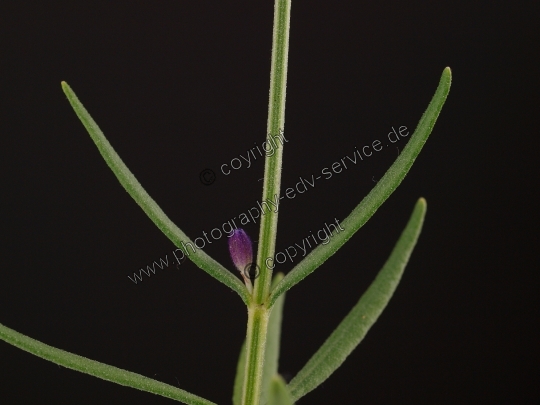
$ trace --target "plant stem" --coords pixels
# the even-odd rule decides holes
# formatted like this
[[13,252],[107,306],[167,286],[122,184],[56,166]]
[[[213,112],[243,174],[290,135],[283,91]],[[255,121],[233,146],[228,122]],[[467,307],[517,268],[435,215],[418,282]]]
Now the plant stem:
[[[273,37],[268,118],[267,125],[267,141],[271,136],[278,147],[273,155],[266,157],[262,202],[269,201],[279,201],[281,178],[281,171],[284,140],[276,142],[274,137],[278,137],[284,131],[286,86],[291,0],[275,0]],[[272,275],[272,271],[267,267],[265,262],[267,258],[273,258],[275,251],[275,242],[277,230],[278,213],[270,210],[261,216],[257,261],[261,273],[255,282],[253,297],[255,303],[261,304],[265,301],[269,293]]]
[[[251,302],[248,306],[248,320],[246,342],[246,358],[242,399],[242,405],[259,405],[262,388],[262,380],[266,346],[266,342],[270,312],[265,303],[269,295],[273,271],[266,266],[266,258],[274,258],[278,216],[277,209],[262,213],[261,219],[257,257],[257,263],[259,270],[259,276],[255,281]],[[267,126],[267,141],[276,143],[275,154],[266,157],[262,202],[269,201],[279,201],[283,150],[285,139],[284,135],[285,105],[291,0],[275,0],[270,82],[269,106]],[[275,140],[281,138],[281,143]]]
[[242,400],[242,405],[258,405],[261,396],[263,371],[269,316],[269,310],[264,306],[259,306],[253,303],[248,309],[248,322],[246,342],[246,367],[244,375],[244,386]]

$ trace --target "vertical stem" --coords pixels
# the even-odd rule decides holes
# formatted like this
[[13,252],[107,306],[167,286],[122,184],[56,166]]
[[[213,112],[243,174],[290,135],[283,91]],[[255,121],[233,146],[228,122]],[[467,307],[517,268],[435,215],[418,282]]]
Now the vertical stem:
[[266,342],[269,317],[269,312],[265,306],[259,306],[252,304],[248,309],[248,324],[246,342],[246,370],[244,376],[244,383],[242,401],[242,405],[258,405],[260,399],[262,388],[262,381]]
[[[257,257],[257,263],[260,273],[255,282],[251,303],[248,307],[248,319],[246,343],[246,359],[242,397],[242,405],[259,405],[262,388],[262,381],[269,316],[270,312],[267,308],[265,302],[269,295],[272,276],[272,271],[266,266],[266,258],[274,258],[278,215],[272,210],[261,214],[261,219]],[[285,141],[284,133],[285,104],[290,18],[291,0],[275,0],[269,99],[269,108],[267,126],[267,141],[276,146],[274,155],[266,157],[262,202],[269,201],[279,201],[280,191],[283,148]]]
[[[284,138],[280,143],[276,139],[284,132],[285,112],[285,104],[290,18],[291,0],[275,0],[273,38],[270,83],[269,108],[267,126],[267,141],[270,137],[277,147],[274,155],[266,157],[262,201],[279,201]],[[261,216],[257,260],[260,271],[260,275],[255,281],[253,296],[255,303],[262,304],[268,296],[272,277],[272,272],[265,263],[267,258],[273,258],[275,251],[275,242],[277,230],[278,213],[270,210]]]

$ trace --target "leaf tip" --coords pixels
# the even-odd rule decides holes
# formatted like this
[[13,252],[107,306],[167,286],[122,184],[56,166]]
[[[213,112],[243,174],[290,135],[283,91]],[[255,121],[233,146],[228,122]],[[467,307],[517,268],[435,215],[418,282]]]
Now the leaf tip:
[[61,81],[61,85],[63,92],[67,95],[71,90],[69,86],[66,81]]
[[416,212],[420,212],[422,216],[424,216],[427,210],[427,202],[425,198],[421,197],[420,197],[417,202],[414,208],[415,213]]
[[448,83],[448,87],[449,87],[452,81],[452,72],[450,68],[451,67],[446,67],[443,71],[442,77],[441,79]]

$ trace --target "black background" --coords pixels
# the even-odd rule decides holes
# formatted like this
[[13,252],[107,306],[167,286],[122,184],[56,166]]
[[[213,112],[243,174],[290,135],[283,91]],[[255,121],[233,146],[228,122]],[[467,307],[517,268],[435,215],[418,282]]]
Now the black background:
[[[230,402],[237,357],[245,333],[246,309],[237,295],[189,262],[159,272],[135,286],[126,276],[171,252],[174,248],[120,186],[72,110],[59,84],[67,80],[135,176],[172,219],[193,239],[254,206],[261,196],[263,160],[224,177],[218,167],[265,140],[273,11],[273,1],[2,2],[0,6],[0,115],[2,211],[0,323],[48,344],[174,385],[223,405]],[[424,229],[396,294],[363,342],[324,384],[298,402],[302,404],[383,404],[530,403],[538,394],[538,274],[537,245],[538,68],[532,65],[538,52],[538,4],[531,2],[378,2],[295,0],[292,5],[284,155],[282,186],[289,187],[376,139],[383,140],[394,125],[414,129],[435,90],[444,67],[451,66],[454,84],[432,134],[404,182],[374,216],[336,255],[286,295],[280,371],[288,380],[295,375],[362,295],[389,254],[419,197],[425,197],[429,206]],[[0,342],[0,402],[8,404],[50,403],[61,404],[166,404],[172,401],[66,369]],[[280,206],[277,249],[281,251],[336,218],[343,220],[391,165],[399,150],[391,145],[360,164],[333,177]],[[232,270],[225,237],[205,251]],[[218,173],[214,185],[204,186],[198,174],[207,167]],[[247,224],[246,230],[256,241],[259,224]],[[287,273],[295,264],[288,262],[278,268]]]

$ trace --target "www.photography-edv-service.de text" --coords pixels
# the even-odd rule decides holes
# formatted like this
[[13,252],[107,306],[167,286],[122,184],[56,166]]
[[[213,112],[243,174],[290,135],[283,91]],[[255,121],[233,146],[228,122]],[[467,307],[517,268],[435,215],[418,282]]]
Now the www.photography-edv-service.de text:
[[[300,177],[294,187],[284,187],[283,196],[274,195],[273,199],[268,199],[264,201],[257,201],[255,205],[225,222],[219,227],[215,227],[209,232],[203,231],[201,236],[193,239],[193,243],[187,242],[181,242],[182,247],[177,249],[172,252],[176,262],[176,268],[184,262],[189,255],[189,247],[194,253],[196,249],[203,249],[207,243],[210,244],[220,239],[225,235],[229,238],[238,227],[236,220],[243,226],[251,222],[256,223],[259,218],[265,214],[265,210],[278,212],[280,203],[284,198],[291,199],[315,187],[317,180],[327,180],[349,168],[356,165],[365,159],[373,155],[373,151],[380,152],[383,148],[383,143],[376,138],[371,143],[360,148],[356,147],[351,155],[346,155],[308,178]],[[126,276],[137,285],[137,280],[142,281],[142,274],[148,275],[155,274],[158,268],[162,270],[170,266],[168,256],[165,254],[165,260],[161,258],[150,265],[146,265],[146,270],[140,267],[138,275],[135,271],[132,277]],[[409,132],[406,126],[400,126],[397,131],[393,126],[387,136],[390,143],[395,144],[402,139],[408,136]],[[274,137],[283,141],[287,142],[281,130],[279,136]]]

